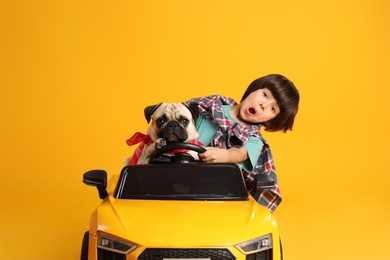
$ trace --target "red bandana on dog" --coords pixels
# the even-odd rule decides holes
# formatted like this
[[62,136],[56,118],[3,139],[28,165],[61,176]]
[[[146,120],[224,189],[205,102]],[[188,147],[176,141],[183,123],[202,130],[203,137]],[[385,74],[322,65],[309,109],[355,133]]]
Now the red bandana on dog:
[[[136,165],[138,161],[138,160],[142,153],[145,147],[145,145],[149,145],[153,143],[153,141],[149,136],[139,132],[136,132],[131,138],[126,141],[126,143],[130,146],[140,143],[141,143],[136,149],[128,164],[129,165]],[[196,139],[191,140],[187,143],[195,144],[200,146],[204,145]],[[171,153],[186,152],[189,150],[183,149],[177,149],[170,152]]]
[[131,159],[128,164],[129,165],[136,165],[140,156],[141,156],[143,150],[145,146],[153,143],[153,141],[149,136],[139,132],[136,132],[131,138],[126,141],[126,143],[130,146],[140,143],[141,143],[136,149]]

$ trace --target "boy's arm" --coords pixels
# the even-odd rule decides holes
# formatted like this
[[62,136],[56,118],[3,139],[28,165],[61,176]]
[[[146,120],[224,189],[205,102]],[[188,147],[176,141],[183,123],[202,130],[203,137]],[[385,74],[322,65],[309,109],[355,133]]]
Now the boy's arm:
[[238,163],[244,161],[248,159],[248,154],[246,148],[242,146],[243,147],[236,148],[224,149],[212,147],[206,147],[207,151],[201,154],[199,154],[199,158],[201,158],[203,162],[210,163]]

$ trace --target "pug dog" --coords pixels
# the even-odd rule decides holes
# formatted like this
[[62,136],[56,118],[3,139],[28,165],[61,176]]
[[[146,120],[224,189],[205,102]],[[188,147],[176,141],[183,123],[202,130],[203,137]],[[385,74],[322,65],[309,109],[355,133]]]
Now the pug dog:
[[148,164],[150,156],[155,150],[160,148],[171,142],[194,142],[199,136],[199,135],[195,127],[195,122],[199,113],[197,107],[187,105],[183,103],[159,103],[159,104],[146,107],[144,111],[145,118],[150,125],[147,130],[147,138],[149,141],[143,143],[142,151],[139,151],[140,154],[138,159],[137,164]]

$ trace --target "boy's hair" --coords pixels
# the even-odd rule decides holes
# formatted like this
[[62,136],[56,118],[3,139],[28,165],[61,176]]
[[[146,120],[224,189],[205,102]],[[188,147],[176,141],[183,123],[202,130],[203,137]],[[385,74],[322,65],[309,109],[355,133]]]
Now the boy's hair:
[[299,92],[291,81],[285,77],[279,74],[271,74],[266,76],[259,78],[253,81],[248,87],[241,100],[242,101],[251,93],[257,90],[266,88],[271,91],[273,96],[277,102],[280,109],[279,113],[276,117],[269,121],[263,123],[265,130],[270,132],[279,131],[287,132],[287,130],[292,130],[293,125],[295,117],[298,111],[299,97]]

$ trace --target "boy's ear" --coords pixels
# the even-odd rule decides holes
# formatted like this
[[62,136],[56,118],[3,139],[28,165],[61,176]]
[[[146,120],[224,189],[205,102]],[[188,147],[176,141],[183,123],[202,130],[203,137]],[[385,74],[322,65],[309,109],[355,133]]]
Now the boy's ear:
[[145,118],[147,121],[147,123],[149,123],[153,114],[156,110],[162,103],[160,103],[158,104],[149,106],[144,109],[144,114]]
[[189,110],[191,113],[194,121],[196,124],[196,122],[199,117],[200,112],[199,114],[198,104],[190,103],[192,104],[184,103],[183,103]]

